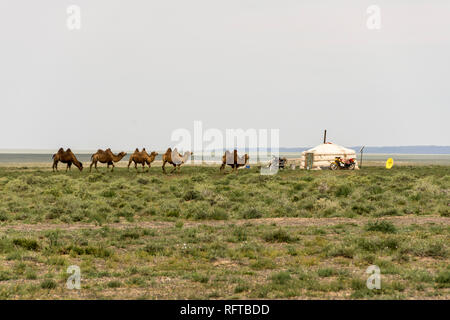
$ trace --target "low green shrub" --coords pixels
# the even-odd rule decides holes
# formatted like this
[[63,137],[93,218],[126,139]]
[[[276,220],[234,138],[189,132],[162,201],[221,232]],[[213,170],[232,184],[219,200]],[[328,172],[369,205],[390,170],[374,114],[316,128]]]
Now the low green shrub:
[[365,229],[368,231],[376,231],[386,233],[394,233],[397,231],[395,227],[391,222],[385,220],[377,221],[379,220],[375,221],[370,221],[366,224]]

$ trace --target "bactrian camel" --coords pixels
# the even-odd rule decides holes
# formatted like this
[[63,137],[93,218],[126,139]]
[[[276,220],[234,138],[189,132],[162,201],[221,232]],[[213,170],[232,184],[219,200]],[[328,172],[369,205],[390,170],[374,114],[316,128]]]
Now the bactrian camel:
[[147,164],[149,168],[148,171],[150,170],[151,164],[155,159],[155,157],[159,154],[156,152],[152,151],[150,155],[146,152],[145,148],[144,147],[140,153],[138,147],[130,157],[128,165],[128,170],[132,162],[134,162],[135,168],[137,171],[137,163],[142,164],[143,173],[144,171],[145,164]]
[[81,172],[83,168],[84,167],[82,163],[78,161],[74,154],[72,152],[70,148],[65,151],[64,150],[63,148],[60,148],[57,153],[52,156],[53,160],[53,165],[52,167],[53,171],[58,171],[57,164],[58,166],[58,162],[66,163],[67,165],[66,170],[71,169],[71,165],[74,164]]
[[119,161],[127,154],[123,151],[116,155],[113,154],[110,148],[109,148],[105,151],[101,149],[98,149],[96,153],[91,156],[92,164],[91,162],[90,168],[90,172],[94,164],[97,171],[97,164],[98,162],[103,163],[107,163],[107,169],[109,169],[109,166],[112,165],[112,167],[111,171],[113,171],[115,166],[114,163]]
[[178,167],[178,171],[180,171],[181,164],[184,164],[193,153],[188,151],[185,152],[184,155],[179,154],[176,148],[172,151],[172,149],[168,148],[164,155],[162,157],[163,164],[162,165],[162,169],[164,173],[166,173],[165,168],[166,163],[173,165],[173,169],[170,173],[174,172]]
[[224,170],[226,165],[228,165],[232,167],[232,172],[236,170],[236,173],[239,167],[244,166],[248,163],[249,159],[248,153],[241,157],[238,156],[237,151],[235,149],[233,153],[226,151],[222,158],[222,164],[220,168],[220,172]]

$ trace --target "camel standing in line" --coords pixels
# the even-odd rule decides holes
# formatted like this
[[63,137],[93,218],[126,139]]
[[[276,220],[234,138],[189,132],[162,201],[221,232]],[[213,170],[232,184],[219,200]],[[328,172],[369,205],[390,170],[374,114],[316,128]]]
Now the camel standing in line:
[[148,171],[150,170],[151,164],[155,159],[155,157],[159,154],[156,152],[152,151],[150,155],[146,152],[145,148],[144,147],[140,153],[138,147],[130,157],[128,165],[128,170],[132,162],[134,162],[135,168],[137,172],[137,163],[142,164],[143,173],[144,171],[145,164],[147,164],[149,168]]
[[180,171],[181,164],[184,164],[193,153],[188,151],[185,152],[184,155],[179,154],[176,148],[172,151],[172,149],[168,148],[164,155],[162,157],[163,164],[162,167],[163,172],[166,173],[165,168],[166,163],[173,165],[173,169],[170,173],[174,172],[178,167],[178,171]]
[[225,152],[222,158],[222,164],[220,168],[220,172],[224,170],[226,165],[228,165],[232,167],[232,172],[237,171],[238,168],[247,164],[249,160],[249,157],[246,153],[243,157],[239,157],[237,153],[237,150],[233,150],[235,151],[232,153],[228,151]]
[[52,156],[54,162],[52,167],[53,171],[58,171],[57,164],[58,166],[58,162],[66,163],[67,164],[66,171],[71,169],[71,165],[74,164],[81,172],[83,169],[83,164],[77,160],[75,156],[72,152],[70,148],[65,151],[64,150],[63,148],[60,148],[57,153]]
[[115,156],[112,152],[110,148],[109,148],[105,151],[104,151],[100,149],[94,154],[91,157],[92,162],[90,166],[90,170],[89,170],[91,173],[92,166],[95,165],[95,169],[98,170],[97,168],[97,164],[98,162],[103,163],[107,163],[107,169],[109,169],[109,166],[112,165],[111,173],[113,171],[115,166],[113,162],[119,162],[126,154],[125,152],[121,152]]

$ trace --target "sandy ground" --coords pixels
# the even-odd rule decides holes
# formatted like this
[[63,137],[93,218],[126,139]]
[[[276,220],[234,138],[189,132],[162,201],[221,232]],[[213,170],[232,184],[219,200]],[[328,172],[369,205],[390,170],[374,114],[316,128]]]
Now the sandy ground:
[[[216,226],[239,225],[249,224],[256,225],[262,225],[275,224],[278,226],[332,226],[342,224],[349,224],[364,225],[369,221],[374,220],[374,218],[357,218],[359,219],[336,217],[338,218],[266,218],[252,219],[199,221],[184,221],[184,227],[192,227],[202,225]],[[173,227],[175,222],[156,221],[144,222],[134,222],[132,223],[125,221],[119,223],[103,224],[104,225],[82,223],[60,224],[50,224],[46,223],[34,224],[16,224],[0,225],[0,231],[4,232],[8,230],[23,231],[42,231],[59,229],[63,230],[98,229],[103,227],[107,227],[116,229],[139,228],[152,228],[157,229]],[[398,216],[394,217],[384,217],[377,220],[386,220],[391,222],[397,226],[414,225],[437,224],[446,226],[450,226],[450,218],[438,216]]]

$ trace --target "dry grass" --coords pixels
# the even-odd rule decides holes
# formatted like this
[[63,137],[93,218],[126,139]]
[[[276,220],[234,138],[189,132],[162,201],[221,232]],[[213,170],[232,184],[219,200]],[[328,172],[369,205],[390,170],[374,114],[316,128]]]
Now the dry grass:
[[[449,167],[403,167],[388,171],[376,167],[354,172],[312,172],[286,170],[273,177],[261,177],[256,169],[242,170],[237,174],[220,174],[217,167],[185,167],[180,174],[165,176],[155,167],[148,173],[138,173],[120,168],[112,174],[103,169],[100,173],[77,172],[53,173],[47,168],[0,168],[0,298],[7,299],[110,299],[220,299],[224,298],[355,299],[450,299],[449,238]],[[370,291],[365,286],[367,266],[377,264],[382,272],[382,289]],[[82,290],[70,290],[65,287],[68,265],[80,265],[82,276]]]

